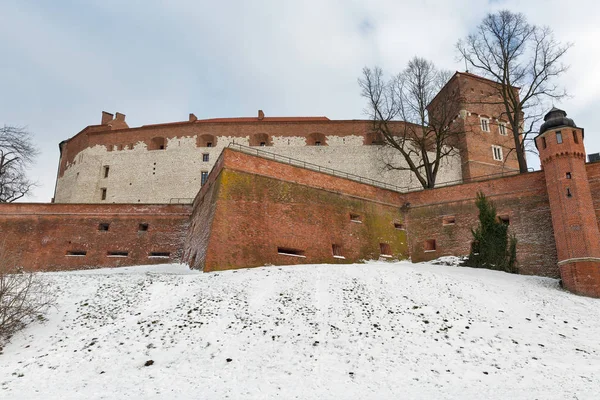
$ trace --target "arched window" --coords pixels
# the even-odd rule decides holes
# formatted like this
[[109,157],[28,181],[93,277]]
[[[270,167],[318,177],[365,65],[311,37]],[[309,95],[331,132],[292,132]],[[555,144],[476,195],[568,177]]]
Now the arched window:
[[250,146],[271,146],[270,138],[268,134],[264,133],[259,133],[251,136],[250,141]]
[[150,143],[148,146],[148,150],[164,150],[166,147],[166,142],[165,138],[161,137],[156,137],[152,138]]
[[307,136],[306,140],[306,144],[310,146],[326,146],[327,144],[325,135],[321,133],[312,133]]
[[198,136],[197,139],[197,147],[215,147],[217,143],[217,138],[213,135],[207,134],[203,134],[205,135]]

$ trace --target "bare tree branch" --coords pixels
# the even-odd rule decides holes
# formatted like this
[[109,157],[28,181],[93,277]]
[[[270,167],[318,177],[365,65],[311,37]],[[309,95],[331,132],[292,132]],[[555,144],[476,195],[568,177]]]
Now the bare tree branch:
[[26,172],[28,168],[33,162],[38,153],[38,151],[33,143],[31,135],[28,131],[22,128],[8,126],[0,127],[0,203],[13,202],[27,195],[36,184],[27,178]]

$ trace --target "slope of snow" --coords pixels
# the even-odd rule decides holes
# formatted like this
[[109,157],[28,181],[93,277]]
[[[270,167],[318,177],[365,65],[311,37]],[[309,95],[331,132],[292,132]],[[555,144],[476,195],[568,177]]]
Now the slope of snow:
[[317,265],[273,267],[202,274],[179,264],[43,274],[60,288],[59,302],[46,323],[33,325],[12,339],[0,356],[0,398],[13,399],[226,399],[395,399],[399,398],[522,399],[598,398],[600,391],[600,300],[576,296],[560,290],[556,280],[505,274],[500,272],[426,264],[372,262],[359,265]]

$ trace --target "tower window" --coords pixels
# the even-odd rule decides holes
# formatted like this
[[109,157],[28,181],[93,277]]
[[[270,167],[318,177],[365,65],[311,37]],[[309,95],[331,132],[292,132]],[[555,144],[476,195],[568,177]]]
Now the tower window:
[[207,142],[206,145],[206,147],[213,147],[213,143],[211,142]]
[[562,144],[563,142],[562,133],[559,131],[557,131],[556,134],[556,138],[557,144]]
[[260,146],[263,147],[265,147],[266,146],[266,142],[260,142]]
[[480,120],[481,126],[481,130],[485,132],[489,132],[489,119],[485,118],[481,118]]
[[500,135],[506,136],[507,135],[506,126],[504,123],[499,123],[499,131]]
[[566,179],[572,179],[571,173],[569,172],[567,172],[566,175]]
[[567,188],[567,194],[566,192],[567,197],[570,197],[568,198],[572,197],[572,192],[571,194],[570,188]]
[[541,138],[542,148],[545,149],[546,149],[547,145],[546,142],[546,138],[544,137]]
[[106,200],[107,196],[107,189],[105,188],[101,188],[101,200]]
[[206,171],[202,171],[201,174],[201,185],[204,185],[206,183],[208,176],[208,172]]
[[497,161],[502,161],[503,159],[503,155],[502,148],[499,146],[492,145],[493,155],[493,159]]
[[104,166],[103,169],[103,174],[104,178],[108,178],[109,174],[109,166]]
[[575,144],[579,144],[579,141],[578,136],[576,131],[573,131],[573,136],[574,142]]
[[205,153],[203,154],[202,155],[202,161],[204,162],[208,162],[209,160],[209,154]]

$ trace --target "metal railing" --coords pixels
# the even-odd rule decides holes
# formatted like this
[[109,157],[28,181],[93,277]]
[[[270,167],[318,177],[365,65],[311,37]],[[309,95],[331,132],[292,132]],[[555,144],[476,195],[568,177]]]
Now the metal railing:
[[[424,190],[422,186],[400,186],[379,181],[327,167],[322,166],[290,157],[273,153],[254,147],[250,147],[231,142],[228,147],[245,153],[303,168],[355,181],[377,187],[403,193],[418,191]],[[520,173],[516,170],[478,176],[467,180],[462,179],[444,182],[436,183],[435,188],[438,188],[502,177],[517,175]],[[533,168],[528,168],[528,172],[534,172]]]

